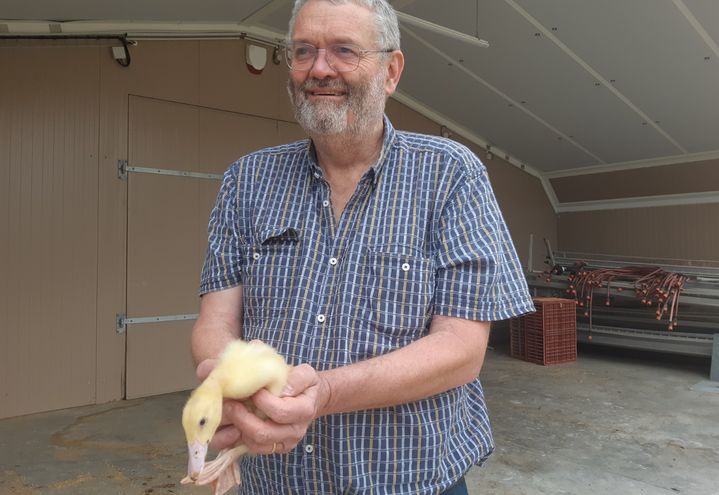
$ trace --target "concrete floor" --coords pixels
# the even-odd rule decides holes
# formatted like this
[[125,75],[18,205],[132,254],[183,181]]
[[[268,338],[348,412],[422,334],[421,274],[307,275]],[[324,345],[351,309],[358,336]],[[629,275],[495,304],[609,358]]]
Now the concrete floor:
[[[516,495],[553,494],[590,495],[677,494],[706,495],[719,494],[719,393],[694,391],[690,387],[708,378],[709,361],[599,348],[580,348],[578,362],[544,367],[512,359],[504,346],[499,344],[489,351],[482,374],[494,427],[497,450],[484,467],[472,470],[467,477],[471,494]],[[186,460],[179,415],[187,394],[171,394],[163,396],[52,412],[0,421],[0,494],[26,495],[153,494],[202,494],[210,491],[180,485]]]

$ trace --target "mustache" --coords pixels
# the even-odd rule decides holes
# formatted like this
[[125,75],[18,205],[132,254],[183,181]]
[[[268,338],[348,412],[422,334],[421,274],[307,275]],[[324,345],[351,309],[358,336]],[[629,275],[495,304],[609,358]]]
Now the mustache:
[[313,79],[308,79],[301,84],[297,89],[301,91],[310,91],[318,89],[327,89],[340,90],[348,94],[350,93],[351,87],[343,81],[335,79],[336,80],[325,79],[321,80]]

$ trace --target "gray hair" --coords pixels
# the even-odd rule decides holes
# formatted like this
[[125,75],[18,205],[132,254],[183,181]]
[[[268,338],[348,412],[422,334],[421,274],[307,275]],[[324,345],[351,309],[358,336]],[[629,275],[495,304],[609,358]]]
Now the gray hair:
[[[374,13],[378,47],[380,49],[400,49],[400,34],[397,16],[393,7],[389,4],[387,0],[325,0],[337,5],[352,3],[366,8]],[[309,0],[295,0],[291,18],[289,22],[289,28],[288,39],[292,36],[294,29],[296,18],[300,10]]]

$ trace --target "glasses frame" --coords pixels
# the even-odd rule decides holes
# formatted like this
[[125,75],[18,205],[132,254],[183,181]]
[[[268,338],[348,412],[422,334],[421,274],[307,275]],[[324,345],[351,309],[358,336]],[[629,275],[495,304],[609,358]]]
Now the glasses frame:
[[[321,50],[324,51],[325,61],[330,68],[336,72],[353,72],[358,68],[362,59],[367,55],[373,53],[391,53],[397,50],[392,48],[386,49],[379,49],[375,50],[369,49],[364,49],[357,45],[350,43],[338,43],[332,44],[324,48],[319,48],[309,43],[301,42],[289,42],[282,45],[286,64],[291,71],[300,72],[306,72],[310,71],[316,62]],[[337,69],[333,63],[328,58],[328,53],[331,53],[331,48],[338,46],[352,47],[359,55],[356,65],[352,69],[344,70]],[[302,46],[310,48],[315,52],[311,62],[306,69],[298,69],[293,67],[292,62],[292,58],[289,54],[290,49],[298,46]]]

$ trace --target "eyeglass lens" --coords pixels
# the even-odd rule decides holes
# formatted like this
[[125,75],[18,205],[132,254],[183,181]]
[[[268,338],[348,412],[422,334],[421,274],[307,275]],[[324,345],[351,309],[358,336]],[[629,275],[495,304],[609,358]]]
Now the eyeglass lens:
[[335,71],[341,72],[354,71],[358,66],[362,51],[361,49],[352,45],[341,44],[328,46],[326,49],[321,49],[309,44],[300,43],[297,43],[286,46],[286,57],[289,67],[294,70],[310,70],[320,52],[324,51],[325,59],[328,65]]

